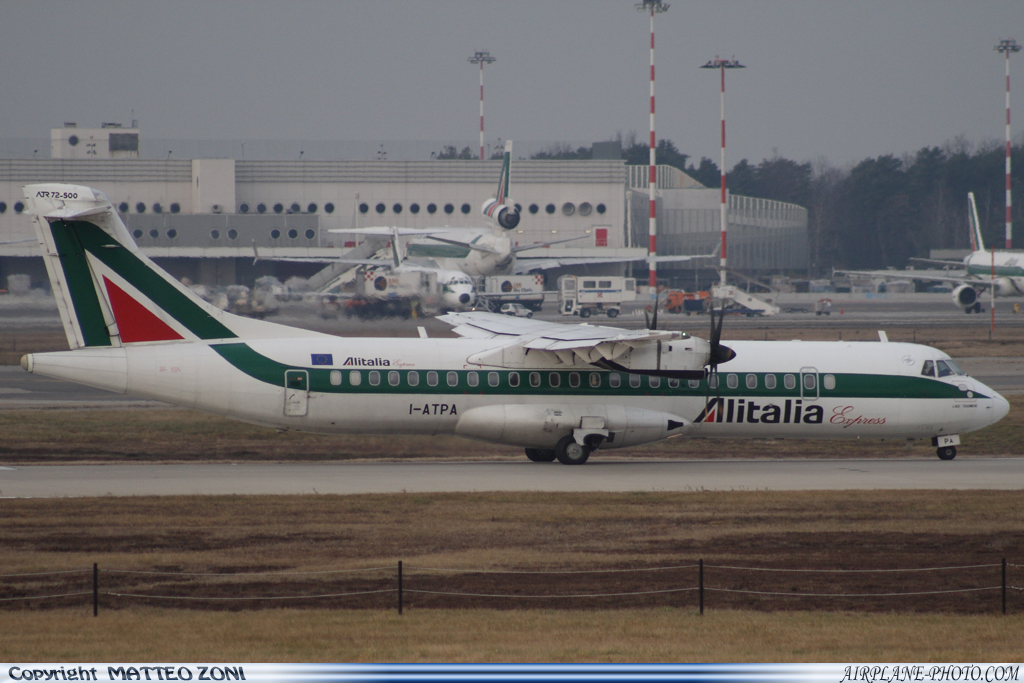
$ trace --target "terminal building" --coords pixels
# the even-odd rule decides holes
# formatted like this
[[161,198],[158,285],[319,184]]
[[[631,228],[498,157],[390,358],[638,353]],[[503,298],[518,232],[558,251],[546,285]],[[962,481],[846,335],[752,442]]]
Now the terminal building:
[[[310,277],[321,265],[255,259],[304,256],[326,258],[343,255],[357,239],[331,230],[378,226],[463,228],[484,226],[479,206],[494,195],[502,162],[472,160],[374,161],[267,160],[139,158],[139,130],[106,123],[99,130],[67,125],[51,132],[51,159],[0,159],[0,290],[11,274],[29,274],[34,285],[48,281],[23,198],[23,185],[50,182],[86,185],[106,193],[143,251],[176,276],[207,285],[251,284],[262,275]],[[519,246],[579,236],[579,240],[546,248],[543,255],[571,257],[609,256],[643,258],[648,240],[647,167],[627,166],[620,158],[582,161],[512,160],[510,196],[522,206],[522,220],[511,236]],[[729,198],[729,266],[756,275],[801,272],[807,268],[807,213],[804,208],[770,200],[733,196]],[[660,254],[711,254],[719,242],[719,190],[705,188],[684,173],[668,166],[658,168],[658,245]],[[692,286],[695,277],[713,281],[716,258],[659,268],[659,276],[674,286]],[[631,266],[574,266],[574,272],[622,273]],[[646,262],[634,262],[636,273],[646,273]],[[549,271],[549,278],[569,271]]]

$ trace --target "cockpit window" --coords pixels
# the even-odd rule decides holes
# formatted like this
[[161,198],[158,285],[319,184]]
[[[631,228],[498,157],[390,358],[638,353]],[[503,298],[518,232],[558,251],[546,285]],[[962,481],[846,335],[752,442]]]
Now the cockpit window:
[[934,362],[930,360],[924,362],[921,374],[924,376],[933,377],[935,376],[934,366]]
[[936,367],[940,378],[954,375],[955,373],[949,366],[946,361],[940,360],[936,362]]
[[956,363],[951,360],[946,360],[945,362],[956,375],[967,375]]

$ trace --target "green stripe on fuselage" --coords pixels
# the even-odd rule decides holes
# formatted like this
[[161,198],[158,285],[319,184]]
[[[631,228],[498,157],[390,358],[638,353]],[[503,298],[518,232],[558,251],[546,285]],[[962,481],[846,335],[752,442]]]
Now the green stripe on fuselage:
[[201,339],[216,339],[233,338],[237,336],[215,318],[167,281],[134,254],[122,246],[96,225],[82,221],[66,223],[86,250],[117,273],[167,313]]
[[[259,381],[284,388],[286,370],[306,370],[309,374],[311,391],[324,393],[365,394],[461,394],[553,396],[583,396],[746,397],[813,400],[816,396],[825,399],[879,398],[888,399],[956,399],[989,398],[977,393],[970,397],[955,385],[924,377],[856,374],[836,374],[834,389],[819,388],[817,393],[800,391],[802,377],[796,373],[775,373],[776,385],[772,390],[765,387],[765,378],[773,373],[739,373],[737,388],[727,387],[728,373],[720,373],[721,387],[708,389],[707,380],[695,381],[693,386],[686,380],[675,382],[666,379],[597,370],[422,370],[394,369],[388,366],[347,366],[323,367],[289,366],[260,354],[244,343],[212,344],[214,350],[238,370]],[[756,388],[746,388],[745,383],[746,374],[754,374],[757,378]],[[792,374],[795,380],[793,389],[785,389],[785,374]],[[360,385],[352,385],[352,371],[360,373]],[[428,374],[437,373],[437,385],[429,385]],[[340,384],[331,383],[332,372],[339,373]],[[409,372],[417,373],[417,384],[410,384]],[[455,385],[448,385],[448,374],[455,372]],[[390,372],[397,372],[397,384],[391,385]],[[374,372],[378,373],[378,385],[370,383]],[[613,376],[619,380],[619,386],[612,386]],[[496,384],[491,384],[491,374],[496,375]],[[519,379],[514,385],[511,375]]]
[[431,245],[411,243],[407,248],[407,256],[410,258],[454,258],[458,259],[465,258],[470,254],[471,249],[461,247],[454,245],[443,244]]

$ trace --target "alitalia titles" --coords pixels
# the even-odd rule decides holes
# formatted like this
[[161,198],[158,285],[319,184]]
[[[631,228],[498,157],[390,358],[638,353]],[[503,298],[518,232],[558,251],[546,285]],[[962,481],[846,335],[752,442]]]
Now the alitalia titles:
[[736,423],[793,424],[797,423],[818,424],[823,423],[824,411],[821,405],[804,405],[802,400],[787,399],[782,407],[773,403],[760,404],[751,399],[711,398],[695,422]]
[[342,365],[347,366],[384,367],[391,367],[391,361],[387,359],[375,358],[368,358],[348,357]]

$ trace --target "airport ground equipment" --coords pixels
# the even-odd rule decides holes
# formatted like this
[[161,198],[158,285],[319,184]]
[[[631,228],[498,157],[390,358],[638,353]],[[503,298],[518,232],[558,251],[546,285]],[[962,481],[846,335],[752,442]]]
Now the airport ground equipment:
[[636,282],[634,278],[607,276],[563,276],[558,280],[559,302],[561,315],[577,315],[582,318],[587,318],[594,314],[604,314],[613,319],[620,314],[622,303],[636,301]]

